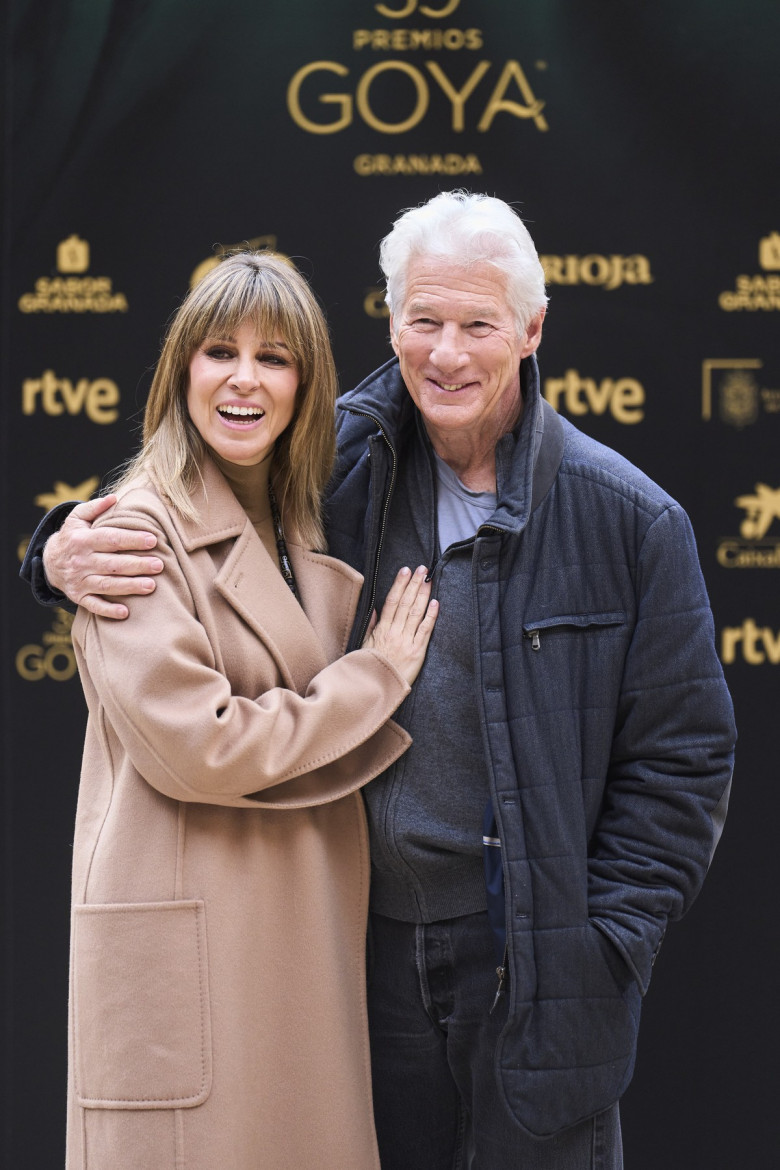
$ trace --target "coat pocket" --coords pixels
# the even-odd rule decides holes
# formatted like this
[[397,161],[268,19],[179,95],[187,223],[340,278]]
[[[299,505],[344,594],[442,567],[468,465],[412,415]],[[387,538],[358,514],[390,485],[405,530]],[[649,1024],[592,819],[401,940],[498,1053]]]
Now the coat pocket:
[[89,1108],[132,1109],[167,1109],[197,1106],[209,1097],[212,1075],[212,1053],[204,902],[195,900],[154,903],[82,905],[73,908],[71,989],[75,1096],[79,1105]]

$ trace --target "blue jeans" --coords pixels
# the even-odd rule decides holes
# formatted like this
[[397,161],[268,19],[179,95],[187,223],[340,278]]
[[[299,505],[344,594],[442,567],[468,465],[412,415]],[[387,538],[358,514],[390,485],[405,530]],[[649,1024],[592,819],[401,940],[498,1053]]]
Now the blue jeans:
[[494,1012],[490,1012],[497,986],[495,948],[486,913],[479,913],[419,926],[371,914],[368,1001],[376,1125],[383,1170],[623,1170],[622,1147],[618,1105],[549,1139],[535,1140],[519,1128],[499,1098],[493,1066],[494,1048],[507,1014],[507,996],[503,994]]

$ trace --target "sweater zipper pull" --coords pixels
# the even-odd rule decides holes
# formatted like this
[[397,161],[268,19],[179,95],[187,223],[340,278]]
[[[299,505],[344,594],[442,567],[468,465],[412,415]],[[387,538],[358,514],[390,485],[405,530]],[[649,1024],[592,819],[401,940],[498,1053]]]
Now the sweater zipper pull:
[[531,640],[531,646],[532,650],[536,651],[540,650],[540,631],[538,630],[525,631],[523,635]]
[[498,984],[494,999],[489,1014],[492,1015],[498,1004],[501,997],[504,993],[506,988],[507,974],[507,959],[508,955],[507,950],[505,946],[504,956],[502,965],[496,968],[496,973],[498,977]]

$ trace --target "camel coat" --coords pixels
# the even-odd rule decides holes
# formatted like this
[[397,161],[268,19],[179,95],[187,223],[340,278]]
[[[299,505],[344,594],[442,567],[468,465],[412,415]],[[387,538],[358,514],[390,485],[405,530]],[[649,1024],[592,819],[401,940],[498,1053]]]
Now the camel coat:
[[203,520],[189,523],[167,506],[147,483],[130,487],[101,522],[155,531],[165,568],[151,597],[129,599],[129,620],[115,623],[80,610],[72,631],[89,713],[74,844],[67,1168],[78,1170],[377,1170],[363,978],[369,861],[360,787],[400,756],[411,740],[388,719],[410,689],[385,658],[367,649],[342,658],[363,578],[332,558],[289,545],[302,603],[297,602],[219,471],[208,461],[204,466],[205,488],[193,493]]

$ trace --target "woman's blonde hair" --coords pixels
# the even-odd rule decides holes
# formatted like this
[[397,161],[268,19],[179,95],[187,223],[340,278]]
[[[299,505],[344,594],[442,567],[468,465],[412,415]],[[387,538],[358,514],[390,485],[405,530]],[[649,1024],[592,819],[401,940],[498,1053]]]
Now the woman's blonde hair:
[[295,361],[299,377],[293,420],[276,441],[270,475],[289,533],[310,548],[324,548],[320,500],[336,457],[334,411],[337,392],[337,379],[325,317],[305,279],[290,263],[267,251],[230,254],[195,285],[180,306],[167,331],[145,409],[142,446],[114,486],[113,490],[144,472],[180,513],[193,519],[197,515],[190,494],[207,447],[190,419],[187,406],[189,366],[194,353],[207,337],[229,338],[247,321],[252,321],[261,337],[284,341]]

